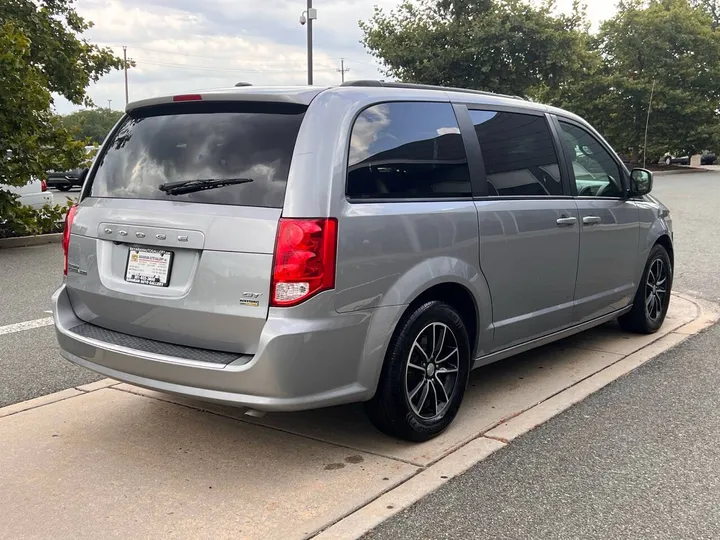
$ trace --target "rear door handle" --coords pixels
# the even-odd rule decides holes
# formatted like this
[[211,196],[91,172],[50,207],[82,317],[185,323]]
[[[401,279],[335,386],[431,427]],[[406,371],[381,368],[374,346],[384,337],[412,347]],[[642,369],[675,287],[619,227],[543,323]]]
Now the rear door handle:
[[586,225],[593,225],[601,223],[601,218],[597,216],[585,216],[587,217],[583,217],[583,224]]
[[558,218],[556,222],[557,222],[558,226],[565,227],[569,227],[575,225],[577,222],[577,218],[573,217],[560,217],[562,218]]

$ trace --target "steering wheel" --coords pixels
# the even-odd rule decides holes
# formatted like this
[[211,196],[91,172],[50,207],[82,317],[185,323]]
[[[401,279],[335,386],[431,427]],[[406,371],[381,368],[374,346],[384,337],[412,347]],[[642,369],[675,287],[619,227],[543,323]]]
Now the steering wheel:
[[578,196],[592,196],[592,186],[585,186],[579,191]]
[[[618,192],[618,187],[616,182],[613,177],[608,175],[608,184],[601,186],[595,196],[598,197],[607,196],[611,196],[613,191]],[[606,190],[611,192],[607,195],[605,195]]]

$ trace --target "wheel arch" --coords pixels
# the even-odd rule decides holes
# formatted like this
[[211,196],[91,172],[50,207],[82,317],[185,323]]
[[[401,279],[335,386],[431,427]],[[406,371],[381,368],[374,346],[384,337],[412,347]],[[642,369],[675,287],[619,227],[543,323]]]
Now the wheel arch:
[[659,236],[653,245],[653,247],[656,245],[660,245],[664,247],[668,253],[672,267],[674,268],[675,263],[674,256],[674,249],[672,241],[668,234],[664,234]]
[[457,275],[439,276],[426,283],[424,287],[418,288],[400,305],[383,306],[375,309],[369,327],[364,350],[364,358],[358,378],[368,390],[368,400],[375,393],[385,361],[387,349],[401,322],[418,306],[430,300],[443,301],[458,310],[468,331],[473,359],[491,346],[492,334],[492,317],[489,291],[483,275],[476,272],[473,280],[466,280]]

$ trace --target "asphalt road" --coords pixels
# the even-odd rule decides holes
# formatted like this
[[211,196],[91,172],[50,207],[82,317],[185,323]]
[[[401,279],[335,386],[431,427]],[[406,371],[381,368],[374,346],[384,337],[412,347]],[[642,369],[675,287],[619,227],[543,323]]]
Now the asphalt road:
[[[509,445],[400,514],[379,526],[365,537],[369,540],[393,539],[581,539],[716,539],[720,537],[720,374],[720,325],[716,326],[669,351]],[[720,277],[716,274],[720,257],[720,226],[716,218],[720,194],[720,173],[711,172],[657,177],[655,195],[669,206],[674,216],[676,251],[676,290],[690,290],[708,299],[720,300]]]
[[40,246],[0,250],[0,335],[0,407],[98,380],[100,376],[71,364],[60,357],[52,325],[26,330],[14,331],[8,326],[30,321],[41,321],[50,317],[50,297],[62,280],[62,251],[59,243]]
[[65,192],[55,189],[49,189],[53,194],[54,204],[64,204],[66,197],[74,201],[77,201],[81,188],[79,187],[74,187],[69,191]]

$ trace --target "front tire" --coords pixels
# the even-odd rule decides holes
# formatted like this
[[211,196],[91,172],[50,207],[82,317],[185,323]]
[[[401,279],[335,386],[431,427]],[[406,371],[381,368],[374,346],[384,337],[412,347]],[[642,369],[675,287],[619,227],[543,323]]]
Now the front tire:
[[639,286],[634,299],[632,310],[619,318],[620,326],[627,331],[640,334],[651,334],[657,332],[661,327],[665,319],[669,307],[673,278],[673,268],[667,251],[662,245],[656,244],[651,251]]
[[455,418],[465,393],[470,367],[470,346],[467,330],[461,317],[454,308],[440,301],[430,301],[420,306],[401,321],[390,343],[375,396],[365,404],[365,410],[370,420],[379,430],[388,435],[415,442],[427,441],[444,431]]
[[57,189],[64,192],[68,192],[73,187],[70,185],[66,185],[62,184],[64,185],[59,185],[58,184]]

